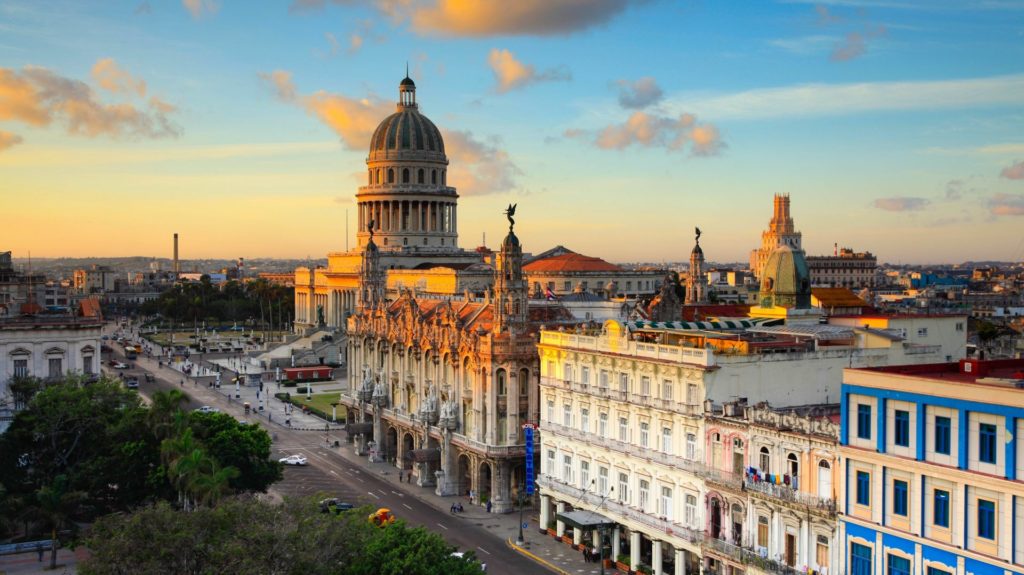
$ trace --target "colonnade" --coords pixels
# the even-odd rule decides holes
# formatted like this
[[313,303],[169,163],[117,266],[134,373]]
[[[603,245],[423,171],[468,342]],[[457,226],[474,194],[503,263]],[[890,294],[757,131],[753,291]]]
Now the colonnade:
[[406,232],[410,233],[427,232],[456,233],[457,227],[457,204],[453,201],[398,200],[394,201],[384,200],[380,201],[363,201],[359,203],[359,229],[364,231],[371,217],[375,222],[375,231],[386,232]]

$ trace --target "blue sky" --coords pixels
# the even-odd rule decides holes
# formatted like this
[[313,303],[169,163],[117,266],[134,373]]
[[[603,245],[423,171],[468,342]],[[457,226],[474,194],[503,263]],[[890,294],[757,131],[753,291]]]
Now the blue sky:
[[520,236],[527,250],[538,252],[557,244],[614,261],[679,261],[689,254],[693,226],[701,226],[706,256],[715,261],[744,261],[770,217],[773,193],[791,193],[794,215],[809,254],[830,252],[834,243],[872,252],[889,262],[954,262],[969,259],[1024,260],[1024,2],[1008,0],[840,0],[821,2],[691,2],[607,0],[522,0],[515,3],[450,0],[346,0],[93,2],[5,0],[0,6],[0,189],[17,219],[0,238],[17,255],[167,255],[172,232],[180,232],[185,256],[303,257],[345,248],[345,211],[354,219],[353,195],[363,181],[368,133],[391,110],[408,61],[422,111],[445,132],[455,185],[460,191],[460,243],[468,248],[500,237],[505,204],[517,201]]

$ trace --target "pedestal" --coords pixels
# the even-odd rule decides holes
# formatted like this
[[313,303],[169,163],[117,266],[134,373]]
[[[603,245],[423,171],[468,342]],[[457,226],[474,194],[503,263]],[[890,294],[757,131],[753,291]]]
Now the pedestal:
[[357,438],[355,442],[355,454],[360,456],[364,456],[368,454],[367,441],[365,434],[358,434]]

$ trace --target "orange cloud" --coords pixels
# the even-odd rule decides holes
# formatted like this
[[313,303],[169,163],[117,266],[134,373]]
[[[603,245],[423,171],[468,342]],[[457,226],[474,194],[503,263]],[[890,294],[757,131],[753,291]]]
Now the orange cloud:
[[[632,114],[624,123],[608,126],[600,130],[595,137],[594,144],[601,149],[612,150],[624,149],[633,145],[648,147],[661,147],[674,151],[689,148],[692,155],[699,156],[717,155],[725,146],[715,125],[707,123],[698,124],[696,116],[692,114],[682,114],[676,119],[638,111]],[[582,133],[574,130],[573,137]]]
[[1024,195],[1002,194],[995,194],[990,200],[989,198],[988,206],[991,214],[996,216],[1003,215],[1012,215],[1019,216],[1024,215]]
[[95,82],[99,87],[112,92],[136,92],[140,97],[144,97],[146,92],[146,84],[143,80],[134,78],[131,74],[119,67],[113,58],[105,58],[96,62],[92,70],[92,76]]
[[211,15],[215,13],[219,10],[219,3],[214,0],[182,0],[182,4],[191,15],[193,19],[199,19],[206,15]]
[[538,35],[562,35],[582,30],[608,21],[626,9],[627,5],[639,3],[628,0],[518,0],[511,2],[483,2],[475,0],[439,0],[421,6],[405,0],[389,0],[393,11],[408,14],[417,33],[453,36]]
[[618,103],[624,108],[641,109],[658,102],[663,96],[663,92],[653,77],[643,77],[633,82],[626,80],[619,80],[614,83],[619,86],[619,90]]
[[10,148],[23,142],[23,138],[16,134],[0,130],[0,152]]
[[873,30],[868,30],[863,33],[853,32],[849,33],[841,43],[835,48],[830,57],[831,61],[845,61],[854,59],[864,54],[867,48],[867,40],[886,35],[886,28],[883,26],[879,26]]
[[1001,177],[1013,180],[1020,180],[1024,179],[1024,161],[1019,161],[1005,168],[1001,172]]
[[507,151],[499,147],[500,142],[496,139],[486,142],[478,140],[469,131],[446,130],[444,133],[445,149],[450,161],[448,181],[457,188],[461,195],[480,195],[510,191],[517,187],[516,177],[523,173],[511,159]]
[[927,198],[913,197],[893,197],[889,198],[882,198],[876,199],[873,203],[874,207],[887,211],[903,212],[906,211],[919,211],[924,209],[930,205],[931,201]]
[[516,60],[515,56],[507,49],[492,49],[488,58],[488,62],[495,76],[497,83],[495,90],[499,93],[503,93],[535,83],[549,81],[560,81],[572,79],[565,69],[551,69],[538,73],[532,65],[528,65]]
[[[0,68],[0,120],[15,120],[34,126],[47,126],[56,120],[64,122],[69,133],[91,137],[102,135],[155,138],[180,135],[180,128],[166,116],[174,107],[159,100],[148,109],[141,109],[130,103],[106,104],[98,100],[92,88],[82,81],[64,77],[44,68],[27,66],[20,72],[6,68]],[[100,66],[102,76],[110,69]]]

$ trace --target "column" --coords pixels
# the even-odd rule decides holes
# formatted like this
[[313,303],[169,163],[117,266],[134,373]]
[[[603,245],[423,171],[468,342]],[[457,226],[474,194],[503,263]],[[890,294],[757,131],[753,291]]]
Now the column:
[[539,531],[543,533],[545,532],[550,521],[550,496],[546,495],[540,495],[540,508]]
[[1016,425],[1016,418],[1012,416],[1006,416],[1005,423],[1005,435],[1007,439],[1005,443],[1004,474],[1007,479],[1012,481],[1016,479],[1016,441],[1015,437]]
[[556,502],[556,535],[560,537],[564,536],[565,532],[565,523],[559,519],[557,519],[557,514],[562,514],[565,510],[565,503],[560,501]]
[[652,540],[652,567],[653,575],[662,575],[662,541]]
[[809,525],[807,519],[801,519],[800,525],[799,538],[798,555],[796,565],[810,565],[810,551],[811,547],[810,542]]
[[419,213],[421,205],[421,202],[415,201],[411,201],[410,212],[410,216],[413,221],[411,228],[412,231],[416,232],[420,231],[420,218]]
[[621,549],[620,541],[621,533],[621,528],[617,525],[612,532],[612,559],[616,561]]
[[632,530],[630,540],[630,568],[632,571],[636,571],[640,563],[641,533]]
[[452,233],[457,233],[457,205],[453,203],[452,206],[452,230],[451,228]]
[[573,542],[574,546],[579,546],[582,542],[582,529],[577,527],[573,527]]
[[601,528],[595,528],[591,530],[592,535],[591,540],[592,538],[591,546],[599,551],[600,551],[601,547],[601,541],[600,537],[601,533]]
[[682,549],[675,549],[675,562],[674,575],[686,575],[686,551]]

